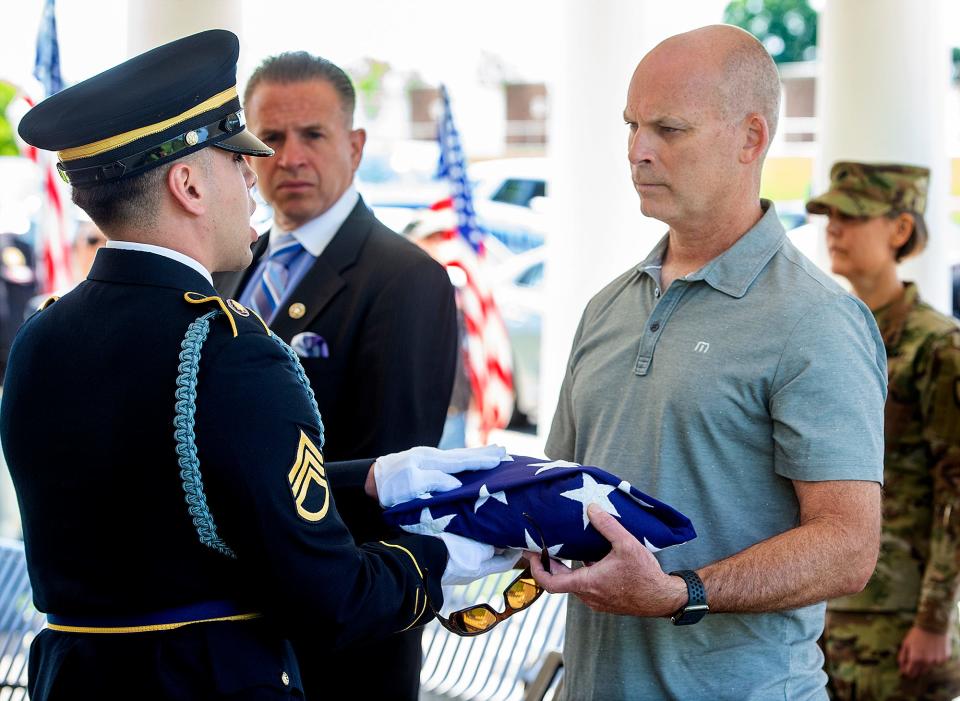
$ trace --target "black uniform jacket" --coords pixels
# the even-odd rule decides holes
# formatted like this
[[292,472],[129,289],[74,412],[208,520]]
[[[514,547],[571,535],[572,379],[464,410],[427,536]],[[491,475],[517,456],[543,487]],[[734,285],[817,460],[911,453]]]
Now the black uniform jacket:
[[[350,460],[370,455],[378,456],[420,445],[438,445],[452,392],[458,345],[455,298],[447,273],[429,255],[379,222],[361,198],[311,269],[302,278],[272,322],[270,328],[288,343],[299,333],[317,333],[327,342],[329,357],[300,358],[313,386],[328,434],[325,452],[332,460]],[[334,689],[336,698],[380,698],[417,700],[421,652],[419,628],[382,641],[366,642],[329,655],[312,639],[296,640],[309,696],[316,696],[319,685]],[[216,287],[226,296],[241,297],[260,258],[268,252],[268,233],[254,245],[254,262],[245,272],[215,276]],[[359,517],[348,524],[358,542],[369,541],[378,535]],[[368,673],[369,659],[379,660],[377,674]],[[293,305],[302,303],[305,313],[298,319]]]
[[217,534],[236,555],[235,560],[201,543],[188,507],[174,432],[175,405],[182,341],[191,321],[220,306],[215,302],[187,303],[185,291],[212,297],[216,292],[200,274],[175,261],[146,252],[102,249],[86,282],[27,321],[13,344],[0,414],[0,436],[20,502],[28,564],[37,609],[62,616],[109,620],[211,601],[233,601],[240,610],[264,614],[261,619],[188,625],[168,632],[105,634],[44,631],[34,641],[30,663],[31,699],[185,699],[297,697],[302,686],[297,663],[285,638],[298,634],[325,649],[423,624],[430,616],[424,589],[440,604],[439,578],[446,563],[445,547],[436,539],[409,535],[356,547],[339,509],[355,505],[368,528],[376,521],[377,507],[360,489],[370,461],[316,467],[322,440],[310,401],[292,362],[255,316],[233,313],[237,337],[224,313],[213,319],[200,358],[193,421],[202,486]]

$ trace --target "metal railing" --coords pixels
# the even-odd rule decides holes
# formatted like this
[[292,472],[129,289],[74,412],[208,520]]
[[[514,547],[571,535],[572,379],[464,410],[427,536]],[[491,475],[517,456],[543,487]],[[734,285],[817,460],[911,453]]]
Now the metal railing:
[[45,616],[34,608],[32,600],[32,591],[28,577],[23,545],[20,541],[0,539],[0,701],[18,701],[27,698],[27,663],[30,644],[35,636],[45,625]]
[[[562,648],[565,622],[566,596],[544,594],[534,605],[501,623],[488,633],[470,638],[459,637],[447,631],[434,621],[426,626],[423,637],[423,665],[421,671],[421,700],[426,701],[444,699],[456,699],[462,701],[519,701],[524,698],[525,686],[534,680],[548,652]],[[508,573],[502,576],[446,590],[445,612],[482,602],[489,602],[498,610],[502,610],[502,590],[516,574]]]

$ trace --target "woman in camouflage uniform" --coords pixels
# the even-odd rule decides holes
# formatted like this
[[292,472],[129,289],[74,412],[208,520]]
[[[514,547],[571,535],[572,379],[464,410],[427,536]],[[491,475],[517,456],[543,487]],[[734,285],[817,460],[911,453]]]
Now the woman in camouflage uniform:
[[875,574],[861,593],[829,602],[824,639],[829,688],[835,700],[950,700],[960,695],[960,661],[957,630],[958,556],[960,541],[960,326],[919,299],[915,284],[898,279],[897,263],[923,250],[928,236],[923,218],[929,174],[928,168],[845,162],[832,167],[830,191],[806,204],[808,212],[828,215],[827,239],[832,271],[848,279],[857,295],[872,309],[886,346],[889,384],[886,404],[883,527],[880,556]]

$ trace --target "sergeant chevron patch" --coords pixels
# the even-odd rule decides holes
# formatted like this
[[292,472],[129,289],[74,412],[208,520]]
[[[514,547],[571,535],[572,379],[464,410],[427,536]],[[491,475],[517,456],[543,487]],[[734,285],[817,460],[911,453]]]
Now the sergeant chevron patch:
[[330,494],[323,463],[323,455],[301,429],[299,443],[294,464],[289,473],[288,478],[298,515],[306,521],[317,522],[323,519],[328,511]]

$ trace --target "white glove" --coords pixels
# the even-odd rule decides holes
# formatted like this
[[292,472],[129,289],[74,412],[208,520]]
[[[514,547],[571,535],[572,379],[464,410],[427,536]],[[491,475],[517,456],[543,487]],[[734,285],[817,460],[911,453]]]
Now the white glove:
[[461,482],[451,474],[463,471],[491,469],[499,465],[506,456],[506,450],[500,446],[493,445],[480,448],[463,448],[444,450],[428,447],[417,447],[397,453],[389,454],[378,458],[374,464],[374,475],[380,504],[386,508],[417,498],[429,492],[446,491],[461,486]]
[[505,550],[498,554],[493,546],[481,543],[453,533],[442,532],[435,535],[446,544],[448,551],[448,561],[441,580],[442,585],[466,584],[488,575],[507,571],[513,568],[522,555],[522,551],[517,549]]

